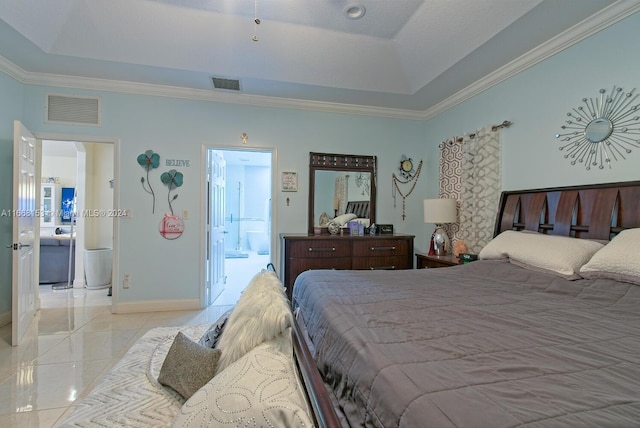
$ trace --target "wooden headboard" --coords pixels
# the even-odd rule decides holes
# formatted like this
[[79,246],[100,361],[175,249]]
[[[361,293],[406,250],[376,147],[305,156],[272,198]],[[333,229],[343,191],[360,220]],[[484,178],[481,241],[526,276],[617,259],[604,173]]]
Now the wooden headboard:
[[517,191],[506,191],[502,193],[494,231],[494,236],[505,230],[529,230],[550,234],[589,239],[610,240],[623,229],[640,227],[640,181],[624,182]]
[[349,201],[346,208],[345,213],[347,214],[352,213],[358,216],[356,218],[370,218],[369,211],[369,201]]

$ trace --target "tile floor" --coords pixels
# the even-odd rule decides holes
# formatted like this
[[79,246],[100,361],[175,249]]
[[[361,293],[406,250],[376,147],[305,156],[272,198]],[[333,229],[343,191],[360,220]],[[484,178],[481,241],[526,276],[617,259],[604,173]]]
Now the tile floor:
[[217,305],[224,305],[235,304],[241,293],[254,275],[261,270],[265,269],[270,260],[270,255],[258,255],[255,251],[245,250],[244,252],[248,254],[249,258],[229,258],[225,259],[225,274],[227,278],[224,291],[218,297],[213,304]]
[[11,347],[11,325],[0,327],[0,427],[56,427],[76,402],[85,397],[103,375],[123,356],[136,340],[152,327],[179,325],[193,325],[213,322],[231,306],[218,304],[202,310],[127,314],[113,315],[110,311],[110,298],[106,296],[107,290],[72,289],[52,291],[50,286],[41,286],[41,308],[23,342],[19,347]]

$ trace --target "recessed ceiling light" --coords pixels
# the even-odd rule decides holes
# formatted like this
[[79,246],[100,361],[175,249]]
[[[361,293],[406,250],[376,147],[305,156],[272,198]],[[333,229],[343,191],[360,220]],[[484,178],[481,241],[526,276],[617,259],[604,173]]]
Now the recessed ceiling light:
[[365,15],[366,11],[366,10],[364,6],[360,4],[351,4],[346,6],[344,10],[345,16],[349,19],[355,20],[361,18]]

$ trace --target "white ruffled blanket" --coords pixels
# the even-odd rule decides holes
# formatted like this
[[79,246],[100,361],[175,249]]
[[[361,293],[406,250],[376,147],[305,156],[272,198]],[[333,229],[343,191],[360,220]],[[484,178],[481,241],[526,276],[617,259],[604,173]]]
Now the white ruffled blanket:
[[150,330],[135,343],[126,354],[82,401],[76,405],[68,418],[62,423],[61,427],[141,427],[141,428],[170,426],[185,400],[172,390],[159,385],[157,378],[165,358],[178,331],[197,341],[211,325],[207,325],[172,327],[159,327]]

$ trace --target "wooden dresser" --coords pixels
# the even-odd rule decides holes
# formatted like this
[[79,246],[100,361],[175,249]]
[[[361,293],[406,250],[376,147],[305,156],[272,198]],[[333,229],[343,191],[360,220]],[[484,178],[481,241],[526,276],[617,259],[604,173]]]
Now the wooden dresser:
[[287,287],[287,294],[290,299],[295,280],[299,274],[307,270],[316,269],[365,270],[372,269],[413,269],[413,235],[378,235],[356,236],[289,234],[281,234],[283,284]]

